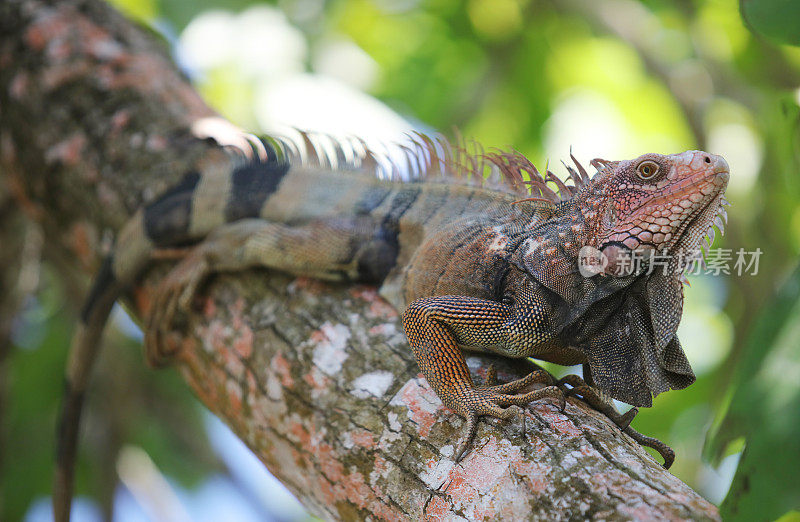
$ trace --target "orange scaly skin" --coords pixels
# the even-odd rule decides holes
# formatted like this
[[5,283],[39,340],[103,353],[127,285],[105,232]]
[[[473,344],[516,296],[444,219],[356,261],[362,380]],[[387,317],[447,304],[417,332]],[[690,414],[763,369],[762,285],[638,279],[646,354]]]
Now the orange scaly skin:
[[[602,169],[570,200],[559,205],[551,218],[525,231],[519,239],[508,229],[508,239],[491,241],[508,245],[512,268],[506,280],[502,302],[453,295],[413,299],[404,315],[404,327],[423,373],[446,405],[468,419],[467,437],[456,455],[461,457],[474,431],[475,419],[482,414],[506,419],[510,413],[503,406],[524,404],[539,397],[556,395],[558,388],[552,386],[522,395],[508,395],[506,391],[521,389],[529,380],[507,384],[502,390],[473,385],[459,346],[466,346],[513,357],[534,357],[561,364],[585,364],[585,378],[610,396],[638,406],[651,406],[651,395],[688,386],[695,379],[674,333],[681,315],[683,266],[671,265],[671,274],[618,274],[623,255],[657,250],[674,255],[696,248],[719,211],[729,174],[724,158],[694,151],[669,156],[649,154],[631,161],[613,162],[595,161]],[[585,279],[577,270],[578,251],[585,246],[595,247],[610,259],[604,273]],[[453,280],[477,267],[451,264]],[[609,321],[609,310],[632,308],[635,313]],[[647,440],[663,453],[668,467],[673,454],[663,443]],[[629,416],[615,418],[625,430],[635,411]],[[421,250],[443,248],[433,243],[423,243]],[[630,335],[630,329],[639,330],[637,338]],[[423,295],[432,289],[414,289]],[[437,236],[434,241],[449,244]]]

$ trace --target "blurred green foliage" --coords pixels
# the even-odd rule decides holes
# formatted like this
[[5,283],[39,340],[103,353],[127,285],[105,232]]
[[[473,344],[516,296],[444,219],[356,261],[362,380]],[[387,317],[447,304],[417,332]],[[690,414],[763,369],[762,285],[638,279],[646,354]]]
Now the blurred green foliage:
[[[219,466],[205,437],[200,407],[175,371],[153,372],[144,362],[138,342],[123,335],[115,328],[108,328],[105,349],[98,364],[82,425],[81,447],[76,480],[76,494],[94,494],[104,509],[110,510],[113,493],[118,481],[115,467],[118,453],[126,444],[141,448],[167,470],[168,475],[184,484],[193,485]],[[8,379],[4,384],[9,404],[3,411],[3,443],[0,464],[0,520],[21,520],[35,498],[49,496],[52,489],[56,418],[63,391],[63,378],[67,355],[66,347],[75,323],[74,308],[66,298],[62,275],[55,272],[48,262],[41,267],[40,291],[32,298],[18,318],[13,339],[15,346],[7,361]]]
[[752,30],[771,39],[775,42],[796,45],[800,45],[800,7],[800,3],[793,0],[740,0],[740,6],[743,17]]
[[735,370],[726,402],[728,406],[721,421],[710,433],[707,453],[717,461],[738,437],[745,437],[745,447],[729,493],[721,507],[721,514],[728,520],[775,519],[787,511],[800,506],[800,490],[797,486],[798,457],[800,452],[800,369],[800,273],[800,265],[759,315],[747,339],[741,360]]
[[[255,129],[271,116],[264,113],[260,96],[289,76],[304,73],[334,75],[341,83],[367,92],[413,122],[448,132],[453,126],[487,146],[515,147],[539,164],[567,156],[571,144],[581,160],[597,155],[613,158],[697,148],[725,155],[733,170],[727,198],[733,203],[726,237],[717,237],[714,247],[763,251],[757,275],[695,276],[687,293],[680,338],[699,376],[696,383],[684,391],[664,393],[634,421],[634,428],[670,443],[679,455],[672,472],[712,501],[722,502],[730,479],[700,459],[706,433],[713,422],[717,435],[711,448],[716,457],[745,448],[731,493],[722,506],[727,518],[743,520],[775,518],[799,506],[795,470],[800,468],[798,408],[798,276],[796,271],[779,297],[772,296],[794,267],[800,250],[800,106],[800,49],[784,44],[798,44],[800,4],[792,0],[436,0],[280,0],[272,2],[205,0],[113,0],[122,11],[185,45],[190,31],[225,25],[227,32],[198,53],[223,57],[199,65],[186,62],[197,86],[212,106],[238,123]],[[54,405],[58,391],[51,376],[60,374],[67,336],[62,314],[52,314],[37,327],[46,333],[35,349],[17,350],[12,356],[11,431],[49,438],[53,409],[42,410],[42,400]],[[244,56],[263,43],[225,40],[246,33],[248,21],[256,18],[257,8],[272,14],[284,31],[296,33],[302,45],[279,47],[278,52],[297,51],[296,61],[279,67],[268,60]],[[175,441],[171,427],[148,420],[149,437],[139,433],[136,439],[170,475],[194,477],[204,469],[187,470],[198,455],[184,456],[166,441]],[[32,495],[48,491],[50,454],[36,458],[28,490],[4,490],[4,515],[18,514]],[[346,58],[324,60],[343,42],[367,56],[359,70]],[[23,448],[11,448],[3,472],[25,473],[13,459]],[[187,409],[185,396],[169,386],[170,397],[178,395],[173,412]],[[136,378],[153,386],[151,372],[143,372]],[[44,440],[35,447],[51,447]]]

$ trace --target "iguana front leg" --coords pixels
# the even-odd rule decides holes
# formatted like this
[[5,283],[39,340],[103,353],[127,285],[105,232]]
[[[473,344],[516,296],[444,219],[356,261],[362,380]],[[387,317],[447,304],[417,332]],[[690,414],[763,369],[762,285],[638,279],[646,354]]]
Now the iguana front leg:
[[[407,337],[423,374],[446,406],[467,419],[466,434],[455,454],[455,461],[460,460],[475,434],[478,417],[483,415],[506,419],[510,417],[511,411],[505,407],[512,405],[524,406],[537,399],[551,397],[558,399],[563,412],[565,398],[560,389],[554,385],[550,374],[542,370],[536,370],[525,377],[505,384],[476,386],[471,378],[458,342],[474,345],[477,339],[482,346],[503,346],[510,336],[513,311],[511,307],[503,303],[462,296],[441,296],[419,299],[411,303],[402,318]],[[547,383],[547,387],[516,395],[512,394],[536,382]]]

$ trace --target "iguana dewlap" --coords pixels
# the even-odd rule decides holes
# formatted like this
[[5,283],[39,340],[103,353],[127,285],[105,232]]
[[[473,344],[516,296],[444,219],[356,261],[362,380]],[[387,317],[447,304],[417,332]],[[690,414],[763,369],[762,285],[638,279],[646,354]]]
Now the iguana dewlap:
[[[566,185],[548,172],[543,176],[524,158],[515,154],[491,154],[481,157],[502,182],[495,185],[474,186],[464,180],[481,181],[478,162],[460,155],[440,158],[433,142],[423,137],[417,160],[425,166],[411,182],[379,179],[370,153],[331,169],[315,161],[300,162],[290,149],[273,148],[259,161],[244,162],[230,171],[188,172],[182,182],[139,211],[121,232],[90,297],[74,345],[67,376],[67,393],[61,427],[55,501],[57,520],[67,519],[80,404],[102,326],[115,299],[134,284],[158,249],[204,242],[165,284],[146,332],[148,357],[155,361],[165,355],[161,340],[177,307],[187,306],[194,289],[210,273],[262,266],[319,279],[373,283],[402,314],[406,334],[422,371],[445,405],[467,419],[471,436],[478,416],[508,417],[507,405],[522,405],[543,396],[562,397],[556,386],[514,394],[535,380],[549,381],[542,371],[508,384],[476,387],[471,378],[461,349],[485,351],[511,357],[532,357],[560,364],[585,364],[587,380],[604,394],[636,406],[650,406],[654,394],[691,385],[695,378],[675,334],[682,311],[682,280],[687,253],[698,247],[716,221],[720,227],[729,169],[723,158],[699,150],[670,155],[647,154],[630,161],[592,161],[598,172],[590,178],[578,163],[568,169],[573,184]],[[668,270],[650,270],[647,264],[625,271],[631,257],[654,252],[671,255]],[[605,264],[592,274],[581,274],[578,260],[586,246],[601,254]],[[558,185],[558,193],[548,189],[545,181]]]

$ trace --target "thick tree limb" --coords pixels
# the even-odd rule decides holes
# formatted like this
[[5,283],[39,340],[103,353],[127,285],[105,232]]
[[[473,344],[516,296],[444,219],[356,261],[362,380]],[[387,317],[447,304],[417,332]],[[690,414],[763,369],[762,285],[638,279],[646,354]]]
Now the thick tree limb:
[[[481,423],[476,449],[457,465],[451,459],[464,422],[446,409],[418,373],[396,313],[369,287],[342,287],[260,271],[216,276],[198,298],[196,312],[185,316],[174,363],[201,400],[227,423],[310,510],[326,518],[356,519],[439,518],[649,518],[716,519],[717,509],[659,466],[648,454],[601,415],[571,400],[563,414],[550,401],[537,402],[509,423]],[[200,163],[229,161],[218,145],[196,138],[191,129],[198,119],[213,115],[150,38],[105,6],[93,1],[69,0],[51,4],[36,0],[6,0],[0,7],[0,155],[4,183],[19,207],[44,225],[47,242],[86,268],[97,265],[104,231],[117,230],[133,210]],[[166,266],[152,271],[131,297],[138,314],[144,316]],[[469,361],[477,376],[484,375],[489,359],[473,357]],[[524,370],[524,364],[499,366],[501,379]]]

